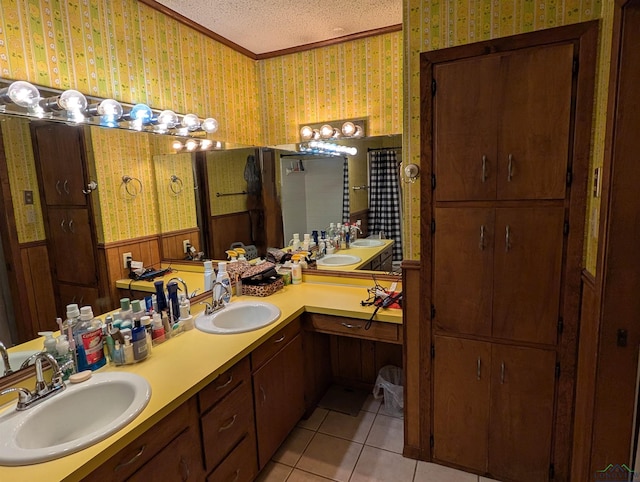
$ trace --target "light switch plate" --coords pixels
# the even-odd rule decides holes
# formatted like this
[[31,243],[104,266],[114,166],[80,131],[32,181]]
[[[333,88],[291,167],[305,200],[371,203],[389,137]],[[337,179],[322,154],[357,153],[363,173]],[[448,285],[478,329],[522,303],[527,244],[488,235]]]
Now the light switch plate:
[[127,252],[122,254],[123,260],[123,268],[127,268],[127,262],[133,260],[131,252]]

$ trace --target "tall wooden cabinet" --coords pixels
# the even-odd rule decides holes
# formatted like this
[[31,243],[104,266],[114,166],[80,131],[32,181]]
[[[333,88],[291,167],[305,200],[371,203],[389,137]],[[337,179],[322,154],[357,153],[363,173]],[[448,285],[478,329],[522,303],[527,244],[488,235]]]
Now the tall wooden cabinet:
[[572,429],[565,413],[570,412],[575,346],[574,333],[578,310],[575,301],[580,275],[577,241],[582,239],[583,226],[572,221],[584,214],[586,167],[577,140],[585,132],[577,128],[584,99],[590,99],[579,77],[581,52],[579,37],[590,29],[585,25],[581,29],[559,29],[422,54],[423,141],[422,192],[422,249],[432,264],[423,266],[423,300],[428,300],[430,367],[425,372],[430,379],[429,459],[506,481],[529,482],[567,479],[567,462],[558,459],[569,450],[565,433]]
[[45,220],[52,277],[56,293],[57,313],[64,313],[66,304],[92,305],[94,310],[100,308],[96,303],[99,297],[98,270],[96,258],[96,243],[89,195],[84,193],[87,183],[83,136],[81,128],[48,122],[32,125],[32,134]]

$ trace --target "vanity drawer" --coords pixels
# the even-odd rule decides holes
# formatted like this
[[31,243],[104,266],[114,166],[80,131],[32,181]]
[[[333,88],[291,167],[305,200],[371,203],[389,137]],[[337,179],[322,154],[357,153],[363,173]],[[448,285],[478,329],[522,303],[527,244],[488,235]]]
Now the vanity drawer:
[[243,382],[250,382],[250,367],[249,358],[245,357],[228,370],[221,374],[198,394],[199,400],[200,413],[204,413]]
[[[108,460],[83,480],[94,482],[120,480],[126,480],[142,467],[179,435],[197,423],[197,410],[195,398],[191,398],[186,402],[168,415],[154,426]],[[202,461],[198,460],[199,465]]]
[[309,314],[306,328],[312,331],[318,332],[386,342],[399,344],[402,343],[402,326],[398,324],[372,321],[369,330],[364,330],[368,320],[348,318],[318,314]]
[[251,357],[253,371],[257,370],[261,366],[270,358],[282,348],[300,332],[300,319],[297,318],[268,339],[252,352]]
[[253,406],[252,391],[249,383],[243,383],[208,412],[201,416],[202,437],[206,469],[210,470],[216,466],[246,434],[254,432]]
[[256,442],[254,433],[250,432],[223,461],[207,478],[207,482],[233,481],[240,482],[249,482],[253,480],[257,474],[257,461]]

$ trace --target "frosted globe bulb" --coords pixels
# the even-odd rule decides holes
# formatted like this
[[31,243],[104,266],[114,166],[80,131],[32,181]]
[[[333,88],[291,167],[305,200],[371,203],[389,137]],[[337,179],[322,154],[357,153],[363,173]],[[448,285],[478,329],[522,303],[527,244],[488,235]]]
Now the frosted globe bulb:
[[151,108],[145,104],[140,103],[133,106],[130,111],[129,115],[132,121],[137,121],[142,124],[145,124],[151,121],[153,114]]
[[313,133],[314,135],[313,129],[309,126],[303,126],[300,131],[300,133],[301,139],[305,140],[309,140],[313,138]]
[[22,81],[15,81],[8,88],[0,90],[0,98],[6,99],[6,98],[18,106],[27,108],[31,107],[39,101],[40,95],[38,89],[28,82]]
[[206,150],[212,147],[214,142],[208,139],[202,139],[200,142],[200,149],[202,150]]
[[176,140],[172,142],[172,148],[177,151],[181,150],[183,147],[182,141]]
[[187,114],[183,117],[182,121],[182,125],[186,128],[191,131],[198,129],[200,125],[200,122],[198,116],[194,114]]
[[58,100],[58,105],[65,110],[69,112],[76,113],[81,112],[86,109],[88,104],[85,96],[81,92],[74,90],[67,90],[61,94]]
[[188,151],[192,151],[196,149],[198,146],[198,142],[192,139],[191,139],[187,141],[186,140],[185,147]]
[[218,123],[216,119],[212,118],[207,118],[205,119],[204,119],[201,125],[202,129],[206,131],[208,133],[215,133],[218,129]]
[[170,110],[165,110],[159,113],[157,120],[159,123],[171,128],[176,126],[179,122],[178,116],[174,111]]
[[355,133],[356,129],[355,123],[348,121],[342,125],[342,134],[347,137],[351,137]]
[[320,136],[325,139],[331,138],[333,135],[333,127],[330,125],[326,124],[321,126],[320,131]]
[[102,116],[107,116],[112,118],[112,120],[117,120],[122,116],[123,112],[123,108],[121,104],[117,101],[113,99],[105,99],[98,105],[97,109],[97,113]]

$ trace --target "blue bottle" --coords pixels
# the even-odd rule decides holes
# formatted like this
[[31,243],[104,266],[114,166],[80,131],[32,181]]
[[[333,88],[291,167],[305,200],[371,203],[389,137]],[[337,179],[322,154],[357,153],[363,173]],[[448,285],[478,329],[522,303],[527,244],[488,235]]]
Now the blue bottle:
[[180,311],[180,307],[178,297],[178,285],[176,282],[172,282],[167,285],[168,296],[170,305],[171,320],[172,324],[179,320]]
[[160,313],[168,308],[167,301],[164,290],[164,284],[162,280],[154,281],[154,285],[156,290],[156,295],[157,311]]
[[147,338],[145,327],[141,323],[139,319],[134,320],[134,327],[132,330],[133,352],[133,356],[135,361],[139,361],[145,359],[148,353]]

